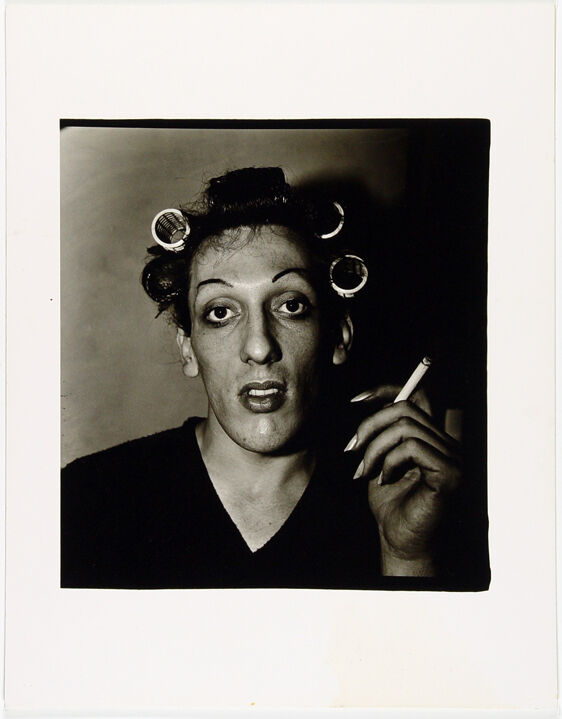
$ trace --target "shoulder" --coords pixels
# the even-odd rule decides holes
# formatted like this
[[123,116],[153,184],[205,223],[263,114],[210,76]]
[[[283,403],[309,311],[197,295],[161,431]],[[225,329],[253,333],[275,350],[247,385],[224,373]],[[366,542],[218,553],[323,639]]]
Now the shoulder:
[[159,474],[168,470],[180,461],[185,461],[189,455],[196,452],[195,427],[199,418],[190,418],[182,426],[144,437],[135,439],[74,460],[62,469],[63,486],[77,481],[88,482],[98,478],[104,482],[112,478],[124,483],[133,472],[135,475],[135,481],[148,476],[156,470]]
[[174,514],[176,508],[188,502],[189,485],[197,487],[201,461],[194,433],[197,418],[192,418],[181,427],[124,443],[73,461],[62,470],[61,481],[61,586],[136,586],[142,566],[156,567],[160,547],[178,524]]
[[76,459],[65,466],[62,472],[83,470],[92,467],[106,465],[115,462],[131,461],[149,457],[157,450],[168,448],[173,449],[189,432],[190,427],[194,422],[194,417],[185,422],[182,426],[128,441],[94,453]]
[[152,508],[172,502],[185,485],[185,480],[189,476],[193,482],[199,473],[198,468],[201,461],[195,437],[196,418],[192,418],[180,427],[130,441],[75,460],[61,471],[61,507],[63,526],[73,525],[78,528],[93,517],[121,517],[121,521],[127,523],[149,514]]
[[75,460],[66,466],[61,473],[61,505],[63,520],[71,516],[78,518],[86,513],[92,516],[96,509],[103,508],[105,515],[113,508],[116,512],[123,508],[133,509],[157,500],[159,495],[169,494],[179,477],[184,475],[186,467],[192,465],[198,450],[194,432],[196,421],[190,418],[183,426],[123,443]]

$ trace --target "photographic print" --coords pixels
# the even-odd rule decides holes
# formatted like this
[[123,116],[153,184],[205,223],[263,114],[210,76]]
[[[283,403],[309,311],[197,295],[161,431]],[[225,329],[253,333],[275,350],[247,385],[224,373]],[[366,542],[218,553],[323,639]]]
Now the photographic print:
[[67,120],[61,122],[62,462],[61,586],[127,589],[237,587],[482,590],[488,587],[486,484],[486,255],[490,123],[484,120],[179,123],[95,123]]

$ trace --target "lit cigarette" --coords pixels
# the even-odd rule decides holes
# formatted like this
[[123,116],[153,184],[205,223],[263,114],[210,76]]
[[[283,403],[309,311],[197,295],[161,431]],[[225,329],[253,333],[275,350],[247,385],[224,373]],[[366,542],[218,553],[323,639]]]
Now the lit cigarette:
[[428,357],[424,357],[418,365],[394,401],[395,403],[401,401],[407,400],[416,389],[421,380],[431,365],[431,359]]

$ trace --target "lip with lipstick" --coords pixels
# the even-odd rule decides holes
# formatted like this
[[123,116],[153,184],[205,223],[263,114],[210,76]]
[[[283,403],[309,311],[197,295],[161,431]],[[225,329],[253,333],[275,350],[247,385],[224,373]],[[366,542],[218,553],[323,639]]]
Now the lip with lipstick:
[[239,393],[239,398],[243,406],[250,411],[256,413],[263,413],[276,411],[282,406],[286,398],[286,386],[283,382],[271,380],[261,382],[257,381],[250,382],[244,385]]

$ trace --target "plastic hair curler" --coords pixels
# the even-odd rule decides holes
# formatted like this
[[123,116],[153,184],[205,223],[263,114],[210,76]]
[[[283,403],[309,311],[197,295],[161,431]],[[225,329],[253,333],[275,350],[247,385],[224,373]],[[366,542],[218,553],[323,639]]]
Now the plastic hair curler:
[[190,233],[190,227],[187,219],[179,209],[169,208],[160,212],[154,217],[151,228],[152,235],[156,243],[163,247],[164,249],[175,252],[179,252],[185,248],[186,240]]
[[360,257],[353,255],[347,254],[334,260],[330,267],[329,273],[331,286],[338,295],[345,298],[351,298],[361,290],[366,284],[368,277],[368,271],[365,263]]

